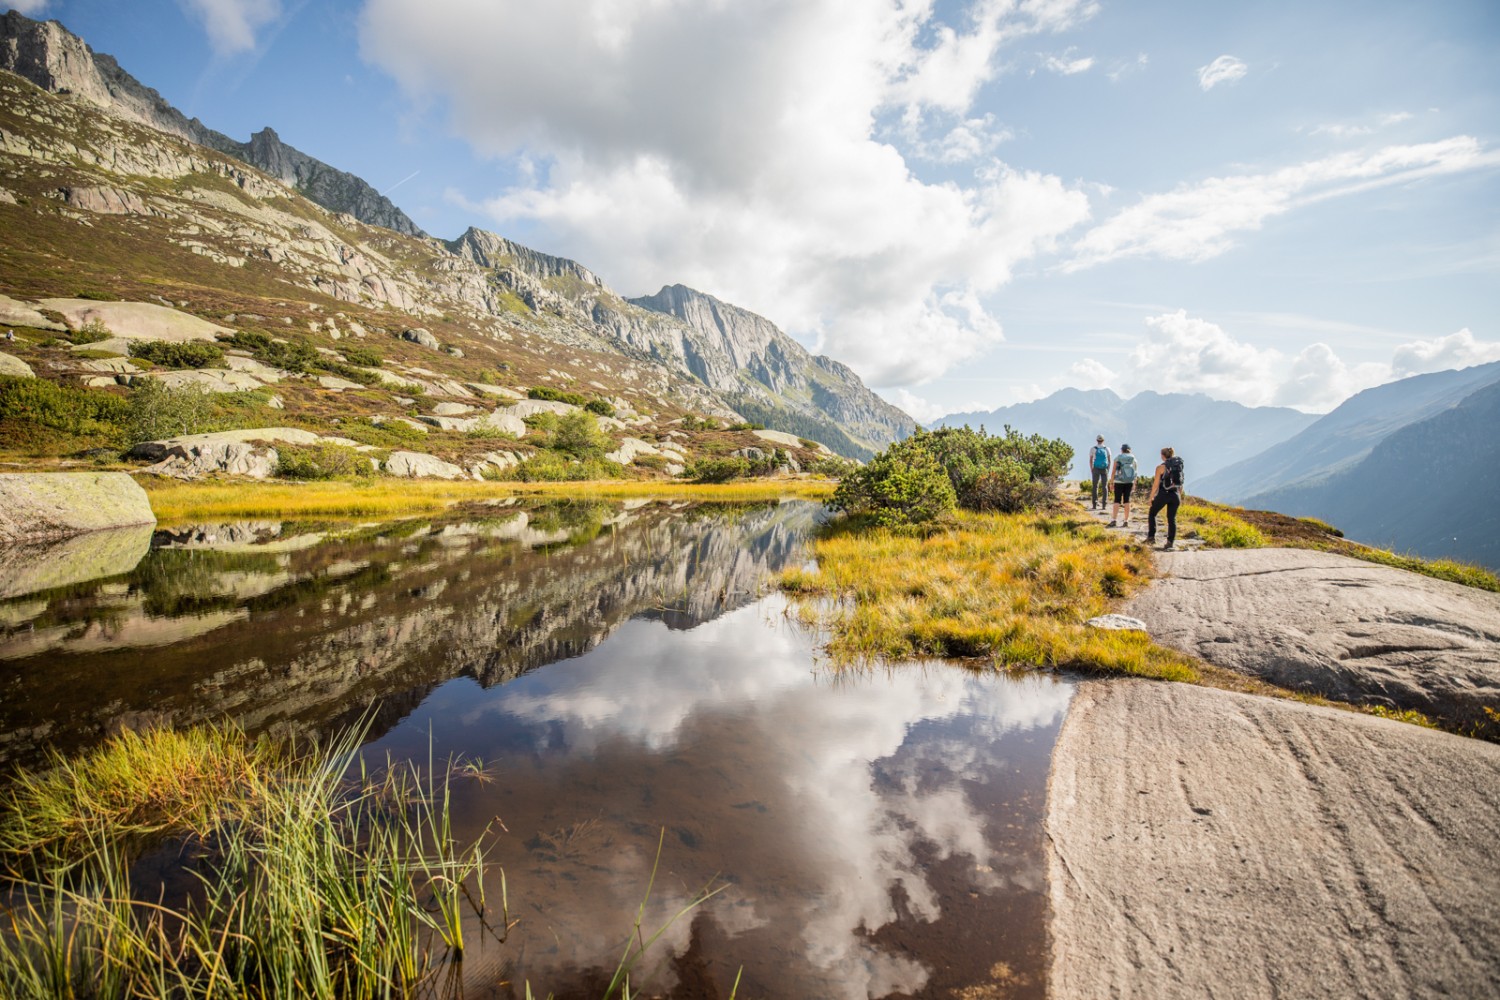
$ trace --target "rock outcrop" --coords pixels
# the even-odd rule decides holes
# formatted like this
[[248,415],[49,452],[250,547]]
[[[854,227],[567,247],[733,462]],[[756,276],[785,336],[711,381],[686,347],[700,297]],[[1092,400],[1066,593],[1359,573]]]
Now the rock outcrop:
[[20,326],[59,332],[66,330],[64,325],[48,319],[34,307],[27,303],[19,301],[0,293],[0,325],[8,327]]
[[1160,557],[1169,574],[1126,604],[1126,613],[1145,622],[1154,640],[1223,667],[1288,688],[1340,700],[1418,710],[1458,727],[1485,721],[1484,707],[1500,704],[1500,595],[1342,556],[1300,549],[1202,550]]
[[468,478],[469,474],[463,468],[428,454],[403,451],[396,451],[391,454],[385,462],[384,469],[388,474],[404,478],[418,478],[457,479]]
[[0,543],[63,538],[92,531],[156,523],[145,491],[127,473],[40,473],[0,474]]
[[38,302],[39,307],[63,315],[71,328],[78,329],[90,323],[102,324],[114,337],[128,340],[190,341],[195,340],[213,341],[220,334],[234,334],[233,330],[170,307],[144,302],[117,301],[113,302],[84,299],[51,298]]
[[28,364],[20,359],[8,354],[0,353],[0,375],[13,377],[26,378],[34,377],[34,372]]
[[68,94],[116,114],[240,159],[273,176],[329,210],[346,213],[362,221],[414,236],[425,235],[408,216],[362,179],[334,168],[287,145],[269,127],[251,136],[249,142],[238,142],[182,114],[153,89],[146,87],[121,68],[114,58],[94,50],[56,21],[35,21],[12,9],[0,19],[0,69],[8,70],[53,93]]

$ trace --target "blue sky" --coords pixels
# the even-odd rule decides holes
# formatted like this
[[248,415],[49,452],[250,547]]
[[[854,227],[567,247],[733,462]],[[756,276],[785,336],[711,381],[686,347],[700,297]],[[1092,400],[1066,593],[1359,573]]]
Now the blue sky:
[[582,261],[627,295],[680,281],[767,315],[807,345],[842,360],[919,418],[1019,401],[1065,386],[1198,391],[1220,398],[1325,411],[1354,391],[1401,375],[1500,359],[1500,8],[1490,0],[1433,4],[1344,2],[1214,4],[1110,0],[551,0],[546,5],[496,0],[26,0],[22,12],[58,19],[188,113],[237,138],[270,124],[292,145],[370,180],[433,234],[451,238],[471,223]]

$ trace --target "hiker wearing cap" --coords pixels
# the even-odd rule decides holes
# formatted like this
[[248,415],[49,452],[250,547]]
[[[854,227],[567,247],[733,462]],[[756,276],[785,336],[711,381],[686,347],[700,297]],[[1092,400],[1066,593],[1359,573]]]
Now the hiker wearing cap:
[[1173,447],[1164,447],[1161,451],[1162,463],[1156,468],[1149,499],[1148,526],[1145,541],[1149,544],[1155,542],[1157,514],[1165,508],[1167,527],[1167,541],[1162,550],[1167,551],[1174,549],[1176,529],[1176,514],[1185,490],[1182,459],[1175,456]]
[[1108,483],[1111,464],[1111,453],[1104,443],[1104,435],[1097,435],[1095,446],[1091,449],[1089,463],[1092,478],[1091,483],[1091,510],[1107,508],[1109,501]]
[[[1111,521],[1107,527],[1128,526],[1130,515],[1131,496],[1137,475],[1137,464],[1129,444],[1122,444],[1120,454],[1115,458],[1111,472],[1111,483],[1114,493],[1114,503]],[[1122,506],[1124,511],[1124,518],[1120,516]]]

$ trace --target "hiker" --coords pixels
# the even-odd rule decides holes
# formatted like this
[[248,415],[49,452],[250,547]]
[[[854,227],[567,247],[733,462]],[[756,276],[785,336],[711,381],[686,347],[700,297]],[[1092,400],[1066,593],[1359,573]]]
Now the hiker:
[[7,329],[5,338],[7,342],[13,342],[15,339],[15,337],[13,329]]
[[1105,439],[1102,434],[1097,436],[1095,446],[1091,449],[1089,464],[1091,472],[1091,510],[1107,508],[1109,502],[1108,483],[1111,460],[1111,453],[1104,443]]
[[1162,463],[1156,468],[1149,499],[1148,528],[1145,540],[1148,544],[1155,542],[1157,514],[1165,508],[1167,528],[1167,539],[1162,551],[1173,551],[1176,531],[1176,514],[1185,490],[1182,459],[1175,456],[1173,447],[1163,447],[1161,451]]
[[[1111,483],[1114,493],[1114,504],[1111,521],[1107,527],[1128,527],[1130,516],[1131,497],[1138,470],[1135,457],[1129,444],[1122,444],[1120,454],[1115,458],[1111,473]],[[1124,517],[1119,517],[1123,505]]]

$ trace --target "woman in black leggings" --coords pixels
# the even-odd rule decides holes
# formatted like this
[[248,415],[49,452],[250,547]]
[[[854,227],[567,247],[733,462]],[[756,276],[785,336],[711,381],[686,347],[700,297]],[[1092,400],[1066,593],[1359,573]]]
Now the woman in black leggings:
[[1155,542],[1157,514],[1166,508],[1167,538],[1162,550],[1167,551],[1174,549],[1176,529],[1176,515],[1185,487],[1182,474],[1183,464],[1181,458],[1176,458],[1173,447],[1163,447],[1161,451],[1162,463],[1156,467],[1149,499],[1148,528],[1145,540],[1148,544]]

